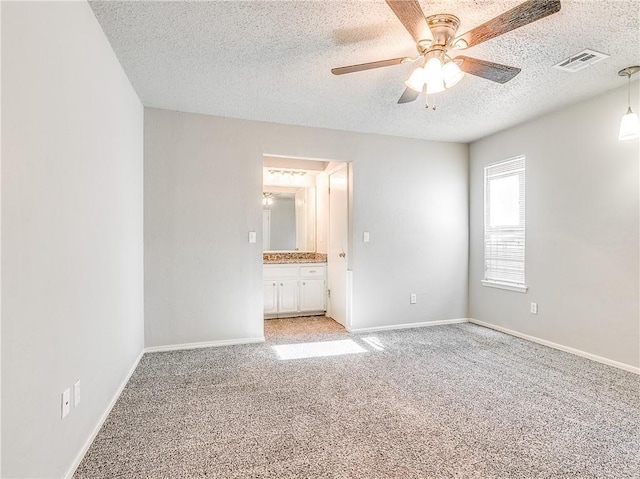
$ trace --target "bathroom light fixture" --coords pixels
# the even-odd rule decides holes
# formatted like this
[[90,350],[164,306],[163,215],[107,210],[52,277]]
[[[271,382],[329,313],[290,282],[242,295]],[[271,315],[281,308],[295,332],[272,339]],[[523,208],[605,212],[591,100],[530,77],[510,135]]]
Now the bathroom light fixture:
[[628,108],[626,114],[622,117],[620,125],[619,136],[619,141],[640,138],[640,121],[637,114],[632,111],[631,106],[630,93],[631,95],[631,76],[640,71],[640,66],[631,66],[618,71],[619,76],[628,76]]
[[306,171],[297,170],[273,169],[269,169],[268,172],[272,175],[278,175],[283,178],[287,176],[291,177],[292,178],[297,176],[302,177],[306,175]]
[[271,206],[273,203],[274,202],[272,193],[263,193],[263,197],[262,202],[264,206]]

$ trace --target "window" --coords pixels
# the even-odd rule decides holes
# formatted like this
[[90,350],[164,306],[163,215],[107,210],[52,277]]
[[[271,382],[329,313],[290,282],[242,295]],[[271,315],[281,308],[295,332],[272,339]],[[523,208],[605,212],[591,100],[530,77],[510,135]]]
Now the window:
[[484,279],[482,283],[486,286],[490,286],[522,292],[526,292],[525,279],[525,159],[523,155],[509,160],[487,166],[484,170]]

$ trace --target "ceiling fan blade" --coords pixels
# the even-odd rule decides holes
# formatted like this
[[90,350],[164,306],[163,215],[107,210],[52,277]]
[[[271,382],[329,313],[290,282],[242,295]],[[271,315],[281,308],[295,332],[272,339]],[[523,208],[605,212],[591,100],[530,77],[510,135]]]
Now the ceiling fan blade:
[[467,45],[465,48],[476,45],[533,22],[560,11],[561,7],[561,0],[529,0],[458,37],[453,43],[454,45],[460,40],[464,40]]
[[347,66],[343,67],[334,68],[330,71],[335,75],[339,75],[372,69],[395,65],[403,63],[407,58],[405,57],[396,58],[366,63]]
[[459,56],[455,58],[456,62],[463,61],[459,65],[460,69],[466,73],[490,80],[499,83],[506,83],[518,75],[522,69],[518,68],[464,56]]
[[426,19],[418,1],[416,0],[386,0],[386,2],[400,21],[411,35],[416,43],[422,40],[428,40],[432,38],[431,32],[428,26]]
[[401,96],[397,103],[402,104],[411,102],[415,101],[418,97],[420,93],[412,89],[407,87]]

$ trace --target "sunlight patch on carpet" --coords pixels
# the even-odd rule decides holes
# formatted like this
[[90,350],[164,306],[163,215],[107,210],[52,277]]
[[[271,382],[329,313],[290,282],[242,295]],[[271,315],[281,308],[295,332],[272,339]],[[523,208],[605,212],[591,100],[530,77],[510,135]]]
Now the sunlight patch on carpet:
[[370,336],[368,337],[363,337],[362,340],[375,350],[382,351],[384,350],[384,346],[380,340],[377,336]]

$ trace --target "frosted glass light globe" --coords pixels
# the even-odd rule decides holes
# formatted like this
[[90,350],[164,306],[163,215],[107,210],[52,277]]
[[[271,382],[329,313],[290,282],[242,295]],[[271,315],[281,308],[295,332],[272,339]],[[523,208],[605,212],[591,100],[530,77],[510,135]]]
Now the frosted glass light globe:
[[460,69],[456,63],[452,61],[450,61],[444,65],[443,70],[443,75],[446,88],[450,88],[454,86],[461,81],[465,74]]
[[619,140],[626,140],[640,138],[640,121],[636,113],[632,112],[631,108],[629,108],[626,114],[622,117],[620,126],[619,135]]

